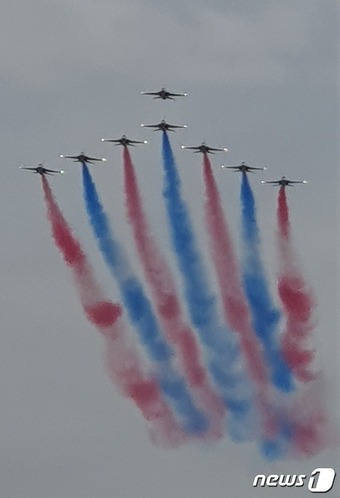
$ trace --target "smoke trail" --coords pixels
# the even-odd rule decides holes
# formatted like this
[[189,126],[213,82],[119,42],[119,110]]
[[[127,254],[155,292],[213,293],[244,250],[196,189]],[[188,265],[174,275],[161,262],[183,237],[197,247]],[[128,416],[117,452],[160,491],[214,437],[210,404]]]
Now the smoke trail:
[[281,267],[278,282],[278,291],[286,316],[285,331],[282,340],[282,347],[285,358],[287,362],[299,380],[306,382],[314,378],[314,376],[310,369],[311,364],[314,357],[314,352],[307,348],[306,343],[314,330],[313,313],[315,306],[315,300],[309,287],[306,283],[298,267],[296,257],[292,248],[288,207],[286,197],[285,188],[281,186],[279,190],[277,218],[278,222],[278,243]]
[[173,352],[164,339],[152,310],[151,305],[143,290],[141,285],[130,269],[127,261],[117,241],[113,238],[107,216],[100,202],[96,188],[87,166],[82,166],[85,203],[91,226],[97,241],[100,250],[111,273],[116,280],[125,306],[131,322],[135,326],[141,341],[146,348],[150,358],[154,363],[159,380],[162,393],[170,400],[183,424],[184,429],[191,434],[203,434],[207,428],[207,421],[205,417],[195,406],[187,386],[174,370],[172,358]]
[[255,412],[250,385],[244,373],[244,369],[237,341],[220,322],[215,296],[212,294],[205,270],[192,227],[188,210],[181,193],[181,185],[167,133],[163,133],[163,141],[162,145],[165,179],[164,195],[170,227],[171,236],[178,263],[184,282],[186,299],[188,303],[190,317],[198,332],[208,358],[208,365],[209,371],[230,414],[229,418],[231,435],[236,439],[243,439],[254,436],[250,432],[253,428],[257,428],[258,418]]
[[262,353],[256,340],[251,324],[251,319],[246,300],[243,291],[238,271],[238,264],[234,251],[227,223],[222,208],[220,197],[214,177],[212,172],[210,160],[205,153],[203,160],[205,189],[206,193],[205,214],[206,227],[210,238],[210,245],[217,278],[220,290],[225,317],[232,329],[240,334],[240,342],[248,363],[250,374],[255,381],[263,385],[267,382],[267,375],[266,368],[263,362]]
[[55,243],[72,272],[80,301],[87,318],[105,338],[107,343],[107,364],[110,375],[123,395],[132,398],[142,413],[145,419],[152,423],[153,437],[162,440],[163,444],[175,445],[185,440],[184,435],[173,418],[172,414],[163,399],[158,384],[154,378],[146,376],[135,348],[129,343],[128,338],[121,315],[122,311],[120,306],[106,299],[101,288],[94,278],[92,270],[84,252],[68,225],[59,208],[46,178],[42,176],[42,182],[47,211],[48,220],[50,221],[52,234]]
[[274,384],[280,389],[287,392],[293,390],[293,385],[291,372],[279,349],[277,333],[278,324],[280,317],[280,312],[276,309],[271,297],[260,253],[260,240],[259,231],[256,218],[256,211],[255,200],[246,174],[242,172],[241,194],[242,216],[242,236],[244,257],[243,278],[243,284],[253,318],[253,326],[257,335],[263,346],[267,363],[271,372],[271,377]]
[[128,218],[133,229],[134,239],[147,281],[150,287],[154,303],[160,318],[160,323],[168,341],[175,349],[181,370],[185,375],[193,393],[202,409],[208,414],[211,421],[212,436],[219,437],[223,435],[221,424],[224,414],[224,406],[211,387],[201,360],[197,342],[192,330],[184,321],[180,302],[179,302],[170,269],[151,234],[143,207],[133,164],[128,149],[124,148],[123,156],[124,162],[125,193]]
[[287,456],[296,459],[307,458],[316,455],[325,449],[338,446],[338,435],[336,426],[329,417],[327,413],[327,391],[326,380],[320,373],[313,381],[299,385],[299,389],[287,398],[281,398],[278,403],[281,417],[284,420],[289,432],[289,446],[287,449]]

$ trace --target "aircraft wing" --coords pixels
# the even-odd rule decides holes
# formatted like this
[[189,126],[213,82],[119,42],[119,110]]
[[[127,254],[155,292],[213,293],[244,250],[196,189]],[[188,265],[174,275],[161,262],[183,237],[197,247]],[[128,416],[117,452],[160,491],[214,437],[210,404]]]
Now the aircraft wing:
[[[247,166],[246,172],[253,173],[255,173],[255,171],[263,171],[267,169],[266,167],[255,167]],[[242,171],[244,170],[240,169],[238,170]]]
[[198,150],[199,152],[200,148],[199,146],[188,146],[182,145],[181,147],[182,149],[197,150]]
[[160,94],[160,92],[159,91],[155,92],[146,92],[144,91],[140,93],[143,95],[152,95],[159,96]]
[[221,167],[224,169],[230,169],[234,171],[232,172],[242,172],[241,168],[238,166],[228,166],[222,165]]
[[[223,166],[221,167],[231,169],[233,170],[237,172],[237,171],[241,171],[242,173],[243,169],[243,168],[239,166]],[[253,169],[253,168],[247,167],[246,171],[249,171]],[[256,169],[263,169],[261,168],[254,168]]]
[[100,158],[88,157],[87,156],[86,161],[106,161],[106,159],[104,158]]
[[289,184],[306,184],[307,182],[306,180],[298,181],[293,181],[289,180]]
[[189,95],[186,93],[176,93],[168,92],[168,95],[174,97],[180,97],[184,96],[182,97]]
[[65,155],[60,154],[61,159],[62,158],[77,159],[79,158],[79,156],[75,156]]
[[53,173],[51,174],[56,173],[62,174],[65,172],[62,170],[54,170],[45,168],[44,171],[48,173]]
[[220,148],[208,147],[208,151],[210,152],[211,151],[218,151],[216,152],[222,151],[220,152],[225,151],[225,152],[229,149],[225,148]]
[[20,169],[23,169],[28,170],[35,171],[38,169],[35,167],[27,167],[21,166]]
[[271,184],[278,185],[281,183],[278,181],[261,181],[261,184]]
[[102,138],[101,141],[104,142],[120,143],[121,141],[121,139],[106,139]]
[[167,128],[170,131],[175,131],[175,129],[177,130],[179,128],[186,128],[186,126],[184,125],[168,125]]

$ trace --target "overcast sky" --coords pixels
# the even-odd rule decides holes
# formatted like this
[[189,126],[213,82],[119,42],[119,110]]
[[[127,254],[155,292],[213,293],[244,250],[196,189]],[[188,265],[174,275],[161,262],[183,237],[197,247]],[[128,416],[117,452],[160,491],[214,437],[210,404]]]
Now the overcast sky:
[[[285,175],[293,179],[309,179],[308,186],[288,190],[295,245],[305,274],[313,286],[319,302],[314,343],[317,349],[317,363],[323,371],[330,414],[336,413],[339,372],[337,354],[339,326],[338,220],[338,170],[336,144],[336,50],[338,25],[336,0],[214,0],[210,1],[98,0],[2,0],[0,21],[1,127],[2,174],[0,204],[2,237],[0,257],[1,281],[0,389],[1,395],[0,495],[6,498],[210,498],[262,496],[310,496],[306,487],[293,491],[252,489],[254,474],[309,473],[316,467],[336,467],[338,460],[331,449],[309,460],[265,463],[254,444],[237,445],[227,439],[213,446],[189,445],[171,451],[153,447],[143,419],[130,401],[121,397],[105,372],[102,339],[83,317],[70,274],[52,242],[45,214],[40,178],[17,169],[22,164],[32,166],[42,161],[51,168],[64,168],[67,174],[50,180],[63,211],[88,252],[100,281],[113,299],[118,299],[117,289],[108,276],[92,238],[82,204],[80,167],[59,158],[59,153],[107,156],[108,162],[91,169],[116,231],[138,272],[138,265],[123,207],[121,150],[100,142],[100,137],[120,137],[123,132],[135,139],[149,139],[149,144],[132,151],[149,216],[163,249],[171,253],[161,198],[161,134],[141,129],[140,122],[153,123],[163,118],[189,127],[170,136],[201,245],[208,246],[202,225],[202,193],[201,157],[180,149],[181,144],[195,145],[204,140],[214,146],[228,146],[227,157],[212,156],[214,171],[236,242],[239,223],[239,176],[221,170],[222,161],[268,166],[266,173],[251,178],[257,201],[268,273],[274,286],[276,265],[275,222],[276,190],[259,185],[262,178],[275,179]],[[156,90],[162,86],[190,93],[186,99],[162,102],[140,95],[141,90]],[[339,489],[327,495],[339,497]]]

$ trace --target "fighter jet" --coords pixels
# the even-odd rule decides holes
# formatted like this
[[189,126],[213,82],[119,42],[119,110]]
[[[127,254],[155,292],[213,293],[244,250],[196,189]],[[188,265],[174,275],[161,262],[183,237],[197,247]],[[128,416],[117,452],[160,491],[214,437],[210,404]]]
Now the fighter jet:
[[104,142],[109,142],[114,143],[115,146],[120,145],[124,147],[131,146],[135,146],[135,144],[145,144],[149,143],[145,140],[143,141],[138,141],[129,139],[125,136],[127,135],[121,135],[123,136],[119,139],[106,139],[102,138],[101,141]]
[[298,181],[288,180],[285,176],[281,176],[283,177],[279,180],[273,181],[261,181],[261,184],[271,184],[274,186],[280,186],[284,187],[289,186],[294,186],[294,184],[304,184],[308,183],[307,180]]
[[176,100],[172,97],[183,97],[189,95],[186,93],[174,93],[167,91],[163,86],[160,91],[150,92],[146,92],[144,91],[140,93],[143,95],[147,95],[154,96],[154,99],[158,99],[167,100],[165,99]]
[[164,131],[162,132],[170,131],[174,132],[176,130],[174,129],[183,128],[187,128],[187,125],[173,125],[166,123],[166,122],[163,118],[160,123],[156,124],[141,124],[142,127],[156,128],[152,131]]
[[60,154],[60,157],[63,158],[73,159],[75,163],[76,162],[81,162],[79,163],[84,164],[88,163],[93,164],[93,161],[106,161],[106,159],[104,158],[98,158],[90,157],[84,154],[84,152],[81,152],[79,155],[75,156],[66,155]]
[[194,150],[194,153],[210,154],[209,153],[213,154],[216,152],[222,151],[226,152],[229,150],[226,148],[214,148],[209,146],[204,142],[202,142],[202,144],[198,146],[188,146],[182,145],[181,148],[183,149],[187,149]]
[[225,168],[231,169],[235,172],[243,172],[241,173],[253,172],[259,170],[264,170],[268,169],[265,167],[255,167],[247,165],[245,162],[243,162],[239,165],[223,165],[220,167]]
[[45,175],[62,174],[65,172],[62,170],[55,170],[49,169],[44,167],[42,163],[38,163],[40,164],[36,167],[29,167],[21,166],[20,169],[24,169],[32,171],[36,174]]

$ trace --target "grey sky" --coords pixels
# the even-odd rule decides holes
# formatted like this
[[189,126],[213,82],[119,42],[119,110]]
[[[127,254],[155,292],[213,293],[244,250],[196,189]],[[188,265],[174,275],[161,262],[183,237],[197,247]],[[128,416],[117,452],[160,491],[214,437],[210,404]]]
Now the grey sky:
[[[0,493],[4,498],[204,498],[286,496],[289,490],[253,490],[251,484],[255,473],[309,473],[316,467],[337,466],[335,451],[327,451],[310,460],[267,463],[260,458],[254,444],[234,445],[228,438],[213,446],[188,445],[176,450],[156,449],[149,440],[145,423],[131,402],[121,397],[104,370],[102,337],[84,319],[69,273],[50,239],[39,178],[17,169],[22,164],[33,165],[43,160],[51,168],[64,168],[68,174],[51,180],[57,199],[84,246],[106,291],[115,299],[119,296],[98,254],[82,206],[80,168],[59,158],[59,154],[81,152],[108,157],[108,163],[90,168],[116,229],[138,272],[140,272],[123,206],[121,151],[99,142],[101,137],[128,135],[151,143],[132,151],[150,220],[175,270],[161,201],[160,134],[141,129],[140,123],[157,122],[164,116],[171,122],[189,124],[189,128],[170,136],[202,247],[207,247],[202,221],[202,195],[201,158],[180,149],[180,144],[198,144],[204,139],[213,146],[229,146],[228,155],[211,158],[235,241],[239,224],[239,177],[218,168],[223,161],[233,164],[243,161],[268,167],[267,173],[250,178],[256,195],[268,272],[274,285],[276,264],[274,211],[277,191],[260,185],[260,180],[284,176],[309,179],[308,186],[288,190],[295,243],[305,274],[314,286],[319,304],[315,341],[318,365],[324,369],[327,402],[333,415],[339,405],[337,352],[339,323],[337,182],[336,123],[336,86],[337,2],[314,0],[267,0],[159,2],[153,1],[56,0],[6,1],[1,2],[0,39],[2,181],[0,203],[2,237],[0,263],[2,277],[0,371],[1,408]],[[175,91],[189,91],[188,98],[164,103],[140,96],[141,90],[154,90],[163,86]],[[309,497],[308,489],[298,489],[296,496]],[[327,496],[340,496],[336,490]]]

